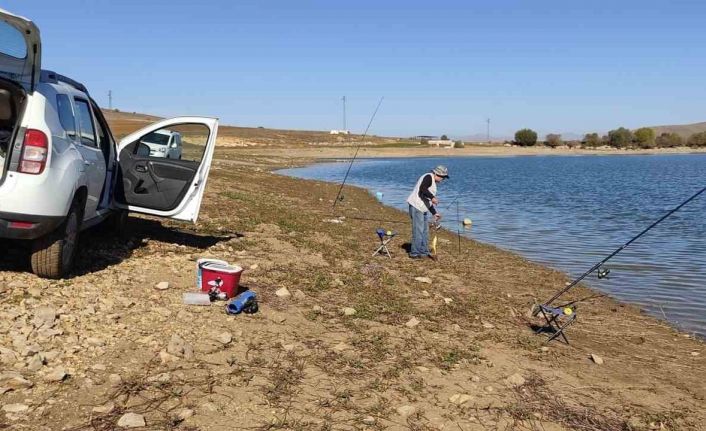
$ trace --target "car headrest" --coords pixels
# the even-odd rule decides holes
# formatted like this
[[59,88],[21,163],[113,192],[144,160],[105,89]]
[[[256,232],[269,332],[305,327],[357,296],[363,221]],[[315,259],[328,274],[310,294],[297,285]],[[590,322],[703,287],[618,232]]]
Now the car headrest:
[[4,89],[0,89],[0,121],[6,121],[12,119],[12,98],[10,92]]

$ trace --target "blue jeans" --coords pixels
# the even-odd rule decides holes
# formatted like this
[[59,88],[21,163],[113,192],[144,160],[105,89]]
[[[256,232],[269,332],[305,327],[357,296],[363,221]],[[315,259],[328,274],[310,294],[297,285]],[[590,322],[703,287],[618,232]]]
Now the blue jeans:
[[422,212],[411,205],[409,205],[409,213],[412,223],[412,238],[410,252],[410,257],[422,256],[426,256],[430,254],[428,247],[429,226],[428,223],[429,212]]

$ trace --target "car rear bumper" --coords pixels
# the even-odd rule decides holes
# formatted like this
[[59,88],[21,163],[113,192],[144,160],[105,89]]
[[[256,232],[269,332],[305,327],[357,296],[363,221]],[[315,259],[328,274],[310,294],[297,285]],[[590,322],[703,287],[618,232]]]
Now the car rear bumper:
[[29,240],[39,238],[55,230],[64,221],[64,217],[60,216],[45,216],[20,214],[4,212],[0,212],[0,238],[17,239],[25,239]]

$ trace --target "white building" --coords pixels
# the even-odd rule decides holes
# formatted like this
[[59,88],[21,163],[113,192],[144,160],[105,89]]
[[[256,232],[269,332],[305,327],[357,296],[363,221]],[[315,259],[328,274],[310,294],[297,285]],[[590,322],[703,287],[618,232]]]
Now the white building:
[[347,130],[331,130],[330,133],[332,135],[349,135],[351,131]]
[[450,140],[431,140],[429,141],[428,141],[430,146],[442,147],[446,147],[451,148],[454,146],[454,141]]

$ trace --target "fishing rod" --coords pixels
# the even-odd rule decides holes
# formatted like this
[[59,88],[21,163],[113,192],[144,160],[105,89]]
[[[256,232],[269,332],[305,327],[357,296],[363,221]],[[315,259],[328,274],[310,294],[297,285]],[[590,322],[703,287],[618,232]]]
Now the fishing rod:
[[[615,256],[653,228],[669,217],[690,202],[706,191],[706,187],[704,187],[653,223],[646,228],[627,242],[618,248],[605,258],[599,262],[558,292],[542,305],[547,306],[578,284],[582,280],[595,271],[598,270],[598,274],[599,278],[605,278],[610,270],[602,270],[601,266]],[[537,315],[540,311],[538,306],[533,314]]]
[[380,98],[380,99],[373,113],[362,137],[360,142],[357,147],[353,157],[349,165],[343,180],[340,186],[336,197],[333,203],[332,209],[335,209],[337,202],[342,198],[341,194],[354,162],[362,145],[370,127],[373,121],[384,98],[384,96]]

